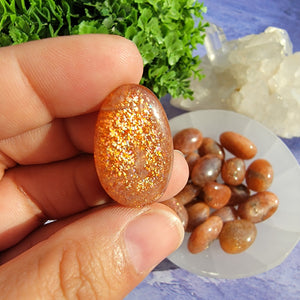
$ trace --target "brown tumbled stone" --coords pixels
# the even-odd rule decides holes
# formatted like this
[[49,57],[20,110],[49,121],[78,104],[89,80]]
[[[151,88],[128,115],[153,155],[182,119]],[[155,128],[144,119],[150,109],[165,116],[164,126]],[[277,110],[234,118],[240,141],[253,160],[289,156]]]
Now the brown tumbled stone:
[[267,191],[262,191],[264,192],[259,192],[249,197],[247,201],[239,205],[238,209],[238,213],[240,217],[254,223],[262,222],[270,217],[275,213],[277,209],[279,204],[279,200],[275,194],[271,192]]
[[173,136],[174,149],[180,150],[182,153],[186,155],[198,149],[200,146],[202,142],[203,138],[201,131],[195,128],[187,128],[182,130],[175,134],[174,138]]
[[232,254],[240,253],[246,250],[252,245],[256,238],[257,230],[254,224],[246,220],[240,219],[235,220],[224,223],[222,230],[219,236],[219,240],[221,248],[226,252]]
[[207,154],[214,154],[218,156],[219,158],[224,159],[225,157],[225,153],[223,147],[213,139],[209,137],[204,137],[201,145],[198,150],[198,153],[202,156],[206,155]]
[[204,222],[195,228],[191,234],[191,235],[188,242],[188,248],[191,253],[195,254],[207,249],[212,241],[218,238],[219,234],[221,231],[223,224],[222,220],[220,217],[216,216],[211,216]]
[[222,164],[222,160],[217,156],[212,154],[207,154],[198,160],[193,168],[191,175],[191,179],[194,184],[198,186],[203,187],[205,184],[207,182],[216,180],[220,172]]

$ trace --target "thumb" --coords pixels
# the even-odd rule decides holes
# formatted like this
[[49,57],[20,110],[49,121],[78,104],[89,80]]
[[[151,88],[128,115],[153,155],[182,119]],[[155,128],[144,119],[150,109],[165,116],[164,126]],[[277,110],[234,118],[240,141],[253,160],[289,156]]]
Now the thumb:
[[156,265],[178,247],[182,241],[184,232],[180,221],[170,209],[160,203],[139,209],[116,206],[109,206],[93,212],[60,229],[45,240],[37,244],[30,249],[0,267],[0,288],[1,292],[0,299],[122,299],[136,286],[141,282]]

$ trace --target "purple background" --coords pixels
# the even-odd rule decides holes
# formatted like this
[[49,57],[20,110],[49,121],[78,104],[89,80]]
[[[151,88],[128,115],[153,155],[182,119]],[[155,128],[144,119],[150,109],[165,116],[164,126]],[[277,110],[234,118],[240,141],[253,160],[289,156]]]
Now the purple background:
[[[208,299],[212,300],[225,299],[251,299],[255,300],[270,299],[300,299],[300,242],[282,264],[262,274],[248,278],[229,280],[205,278],[188,272],[179,268],[166,259],[154,269],[148,277],[127,296],[126,300],[142,299],[146,300],[173,299]],[[294,46],[294,52],[300,51],[300,0],[241,0],[237,1],[231,0],[208,0],[203,1],[208,10],[204,18],[222,27],[228,39],[235,39],[250,34],[263,32],[267,26],[279,27],[287,30]],[[283,139],[300,164],[300,138]],[[170,98],[166,96],[161,100],[169,118],[182,114],[182,110],[170,106],[169,102]],[[203,48],[199,46],[198,53],[203,54]]]

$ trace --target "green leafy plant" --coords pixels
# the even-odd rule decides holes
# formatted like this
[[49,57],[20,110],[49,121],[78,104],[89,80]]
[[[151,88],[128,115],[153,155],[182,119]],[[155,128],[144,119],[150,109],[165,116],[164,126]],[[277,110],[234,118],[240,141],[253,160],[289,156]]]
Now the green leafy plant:
[[141,83],[154,91],[160,97],[169,92],[174,98],[182,95],[186,98],[193,96],[190,87],[190,79],[194,77],[200,80],[202,76],[199,66],[201,59],[197,56],[192,55],[198,44],[203,44],[205,28],[208,24],[203,22],[203,14],[206,9],[203,4],[192,0],[106,0],[102,1],[86,0],[63,0],[59,1],[49,0],[0,0],[0,46],[6,46],[44,38],[76,34],[101,33],[121,35],[133,41],[137,46],[143,58],[144,66],[143,78]]

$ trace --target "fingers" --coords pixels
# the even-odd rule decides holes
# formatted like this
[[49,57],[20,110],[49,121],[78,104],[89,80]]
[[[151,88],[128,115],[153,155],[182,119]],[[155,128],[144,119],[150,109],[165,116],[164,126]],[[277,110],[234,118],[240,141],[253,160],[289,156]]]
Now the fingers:
[[[60,219],[80,212],[94,206],[103,204],[111,201],[100,185],[94,165],[93,157],[86,155],[67,160],[46,165],[24,166],[8,170],[0,183],[1,196],[0,201],[0,251],[9,248],[18,242],[36,228],[49,219]],[[188,176],[188,168],[186,163],[184,157],[175,151],[174,158],[173,168],[170,180],[166,192],[161,200],[169,199],[179,192],[185,186]]]
[[19,256],[0,266],[0,287],[2,299],[26,299],[26,295],[31,299],[58,299],[62,298],[73,299],[77,298],[84,299],[100,298],[105,299],[123,299],[127,293],[140,283],[155,266],[179,246],[182,240],[184,232],[180,221],[165,205],[157,204],[141,209],[126,208],[117,205],[96,210],[92,213],[81,218],[61,229],[43,241],[37,244]]
[[0,53],[1,66],[0,71],[0,109],[1,113],[0,122],[0,178],[2,177],[4,170],[17,164],[35,164],[51,162],[68,158],[82,151],[92,152],[95,113],[90,113],[97,111],[101,102],[107,94],[120,85],[126,83],[139,83],[143,68],[142,59],[135,45],[131,42],[121,37],[109,35],[85,35],[54,38],[31,42],[20,45],[1,48]]
[[93,206],[102,204],[111,201],[101,187],[96,173],[92,156],[81,156],[66,161],[50,164],[15,168],[8,171],[0,182],[1,197],[0,198],[0,251],[13,245],[23,238],[34,229],[42,224],[49,219],[59,219],[85,210]]
[[183,189],[186,184],[188,180],[189,175],[189,171],[187,163],[182,153],[176,150],[175,149],[174,154],[173,171],[172,171],[170,179],[166,190],[160,201],[164,201],[171,198],[177,194]]
[[64,118],[83,114],[97,110],[102,99],[115,88],[124,83],[139,83],[142,73],[142,59],[135,45],[131,42],[121,37],[109,35],[85,35],[54,38],[31,42],[15,46],[0,48],[0,55],[1,64],[0,73],[0,93],[1,97],[0,104],[1,117],[0,122],[0,139],[8,138],[39,127],[50,122],[54,118]]
[[[97,112],[66,119],[56,119],[49,123],[34,129],[25,132],[16,136],[0,141],[0,149],[8,157],[15,162],[23,165],[47,163],[66,159],[72,157],[81,152],[88,153],[93,153],[94,130],[97,117]],[[2,165],[12,166],[8,161]],[[5,159],[0,157],[0,161]]]

